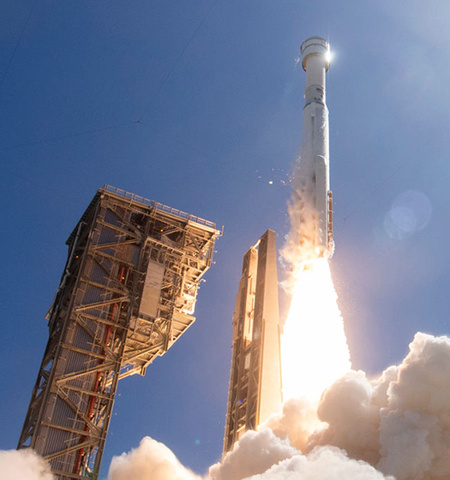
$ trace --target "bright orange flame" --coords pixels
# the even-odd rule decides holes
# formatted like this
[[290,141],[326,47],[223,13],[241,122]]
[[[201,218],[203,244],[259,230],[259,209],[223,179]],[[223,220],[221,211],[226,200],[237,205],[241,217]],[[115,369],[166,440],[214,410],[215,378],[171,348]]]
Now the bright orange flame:
[[344,330],[342,317],[337,304],[337,297],[332,280],[328,260],[324,258],[319,258],[308,263],[306,268],[302,265],[295,274],[291,304],[281,340],[281,352],[283,383],[283,393],[284,401],[294,397],[305,397],[310,401],[316,403],[320,398],[322,391],[351,368],[350,358]]

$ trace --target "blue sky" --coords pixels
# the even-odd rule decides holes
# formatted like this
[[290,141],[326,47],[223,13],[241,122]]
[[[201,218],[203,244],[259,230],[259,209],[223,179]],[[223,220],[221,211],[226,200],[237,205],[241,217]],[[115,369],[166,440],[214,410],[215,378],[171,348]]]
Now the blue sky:
[[171,350],[148,369],[146,377],[125,378],[120,384],[103,463],[104,476],[111,457],[135,447],[146,434],[168,445],[184,464],[201,473],[221,456],[231,350],[231,320],[243,254],[268,227],[276,230],[279,247],[288,229],[286,202],[289,196],[288,174],[300,141],[304,73],[296,62],[301,42],[313,34],[329,39],[334,56],[327,80],[327,101],[330,112],[331,184],[334,196],[336,253],[331,263],[355,368],[374,374],[402,359],[416,331],[447,335],[450,278],[449,221],[450,134],[450,61],[450,5],[444,0],[398,0],[360,1],[238,0],[66,1],[5,0],[0,8],[0,131],[3,273],[2,277],[1,410],[0,449],[15,448],[48,335],[44,317],[58,284],[66,256],[65,241],[98,188],[107,183],[224,225],[224,236],[217,241],[216,261],[201,288],[196,311],[197,322]]

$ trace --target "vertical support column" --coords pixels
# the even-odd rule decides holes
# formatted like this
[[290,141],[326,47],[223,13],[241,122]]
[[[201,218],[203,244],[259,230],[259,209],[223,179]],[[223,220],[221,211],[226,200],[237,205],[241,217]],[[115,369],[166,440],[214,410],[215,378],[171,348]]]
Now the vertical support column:
[[258,251],[253,247],[246,252],[243,261],[242,271],[233,317],[233,334],[232,361],[230,377],[228,403],[224,442],[224,452],[231,450],[232,446],[246,430],[248,387],[248,380],[251,357],[251,347],[253,328],[258,257]]

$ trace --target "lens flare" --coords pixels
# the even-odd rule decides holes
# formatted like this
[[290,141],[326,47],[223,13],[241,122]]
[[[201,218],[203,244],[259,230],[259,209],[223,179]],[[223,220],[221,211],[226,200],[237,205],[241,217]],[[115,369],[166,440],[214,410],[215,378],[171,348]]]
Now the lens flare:
[[298,267],[293,276],[293,284],[291,304],[281,339],[282,376],[283,380],[283,397],[286,402],[289,398],[305,397],[312,402],[317,402],[320,398],[322,391],[351,368],[350,357],[344,330],[342,317],[337,304],[337,297],[332,280],[328,260],[324,258],[318,258]]

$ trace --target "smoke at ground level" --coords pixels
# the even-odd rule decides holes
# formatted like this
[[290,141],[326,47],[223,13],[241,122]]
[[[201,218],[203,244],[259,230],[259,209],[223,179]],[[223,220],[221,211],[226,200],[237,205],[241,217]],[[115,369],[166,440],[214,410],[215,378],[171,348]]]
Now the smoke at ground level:
[[[325,391],[316,409],[301,399],[294,399],[285,404],[282,413],[270,419],[266,425],[257,432],[247,432],[223,461],[211,467],[208,475],[200,478],[219,480],[239,480],[247,478],[254,480],[341,480],[385,480],[395,478],[399,480],[442,480],[450,478],[450,337],[439,337],[418,333],[410,345],[410,351],[400,365],[388,367],[379,377],[370,379],[361,371],[350,371]],[[164,458],[150,453],[134,480],[146,480],[153,477],[151,473]],[[169,480],[193,480],[192,472],[177,470],[176,476],[165,476]],[[119,475],[113,459],[108,480],[127,480],[131,477]],[[133,463],[135,452],[120,456],[122,463]],[[323,422],[322,427],[311,432],[315,414]]]
[[[222,461],[211,467],[207,475],[195,474],[180,463],[168,447],[148,437],[135,449],[112,460],[107,480],[244,480],[342,480],[445,480],[450,478],[450,338],[417,333],[404,360],[398,365],[389,367],[377,378],[368,378],[363,371],[350,371],[325,391],[317,408],[300,399],[292,399],[284,405],[282,413],[273,417],[258,431],[247,432]],[[0,479],[17,480],[52,480],[48,466],[31,451],[2,451],[0,455]],[[323,424],[312,432],[316,416]]]
[[25,450],[14,450],[0,451],[0,480],[53,480],[54,478],[51,473],[49,464],[46,462],[33,451],[30,448]]

